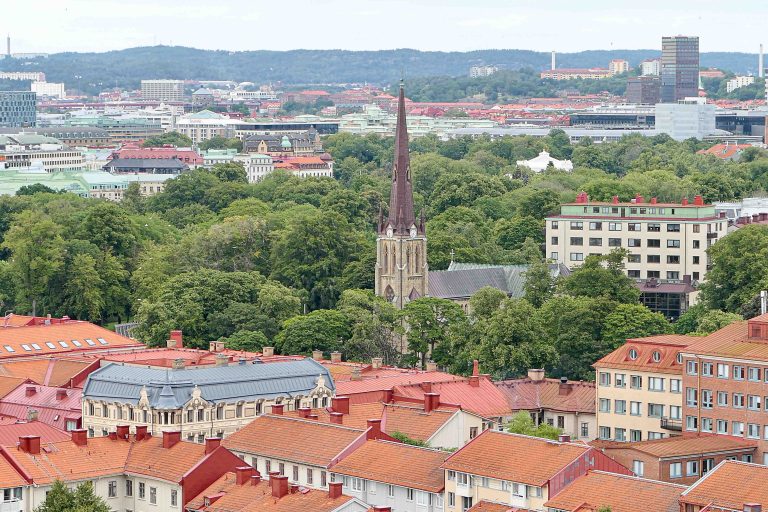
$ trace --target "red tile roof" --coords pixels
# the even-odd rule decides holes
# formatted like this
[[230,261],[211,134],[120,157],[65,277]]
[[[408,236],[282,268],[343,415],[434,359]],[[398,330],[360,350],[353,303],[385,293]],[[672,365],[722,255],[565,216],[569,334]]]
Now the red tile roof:
[[681,494],[680,503],[704,506],[710,504],[717,506],[742,510],[744,503],[759,503],[764,507],[768,506],[768,466],[726,460],[721,463]]
[[[332,512],[354,498],[343,495],[337,498],[330,498],[328,492],[299,488],[298,492],[288,494],[279,499],[272,496],[270,482],[262,481],[257,485],[253,485],[249,482],[242,485],[237,485],[235,473],[229,472],[222,476],[187,504],[186,509],[191,511],[210,512]],[[205,506],[206,498],[212,498],[210,505]]]
[[[677,355],[687,347],[702,339],[694,336],[676,335],[660,335],[650,337],[630,339],[623,345],[593,364],[594,368],[613,368],[672,374],[682,374],[682,366],[677,360]],[[633,360],[630,350],[636,351],[637,355]],[[655,362],[654,353],[658,353],[659,360]]]
[[30,422],[17,420],[15,423],[0,425],[0,446],[15,446],[18,442],[20,437],[30,435],[39,436],[42,443],[54,443],[69,440],[71,435],[64,431],[47,424],[40,421],[34,421]]
[[[579,510],[586,511],[596,511],[603,507],[610,507],[611,512],[646,512],[650,510],[657,512],[679,512],[678,498],[686,487],[679,485],[598,471],[591,471],[576,479],[546,503],[544,507],[572,512]],[[654,505],[649,510],[649,504]]]
[[261,415],[244,427],[223,440],[223,445],[232,451],[249,453],[267,457],[327,468],[336,462],[343,451],[355,442],[361,442],[365,437],[364,430],[313,421],[274,415]]
[[[479,376],[477,387],[471,385],[469,379],[452,379],[446,382],[431,382],[431,392],[440,394],[440,402],[459,405],[463,409],[484,417],[489,418],[509,416],[513,414],[512,410],[504,393],[496,387],[490,379],[484,376]],[[399,385],[394,388],[395,394],[411,398],[423,399],[425,391],[420,385]]]
[[555,411],[572,412],[595,414],[596,391],[594,383],[586,382],[569,382],[561,387],[561,382],[557,379],[533,380],[529,378],[495,382],[496,385],[506,397],[510,407],[514,411],[537,409],[546,409]]
[[390,390],[398,385],[419,384],[425,382],[450,381],[453,380],[464,380],[463,378],[442,372],[430,372],[414,370],[408,370],[395,375],[368,379],[364,378],[361,380],[355,381],[337,382],[337,395],[354,397],[353,395],[375,391],[381,391]]
[[526,512],[527,509],[521,509],[514,507],[509,506],[511,505],[482,500],[470,508],[467,512]]
[[709,148],[697,151],[697,154],[710,155],[716,156],[717,158],[724,159],[732,158],[745,149],[753,146],[746,144],[717,144]]
[[[10,361],[0,362],[0,376],[20,378],[27,378],[41,385],[60,387],[81,386],[90,371],[98,367],[94,362],[77,359],[46,357],[30,359],[23,358]],[[84,356],[87,354],[78,354]]]
[[97,325],[88,322],[78,321],[70,321],[59,324],[27,326],[0,330],[0,360],[5,359],[53,354],[65,354],[70,355],[89,351],[131,347],[144,345],[136,340],[124,337]]
[[760,326],[768,325],[768,314],[759,316],[747,321],[739,321],[731,324],[702,338],[696,338],[696,342],[691,344],[685,349],[685,353],[746,359],[768,361],[768,339],[749,337],[749,325],[754,324]]
[[0,489],[19,487],[28,485],[29,483],[22,475],[17,472],[13,465],[0,454]]
[[451,453],[447,452],[385,441],[368,441],[333,467],[334,473],[356,477],[399,486],[413,488],[435,493],[440,492],[444,489],[444,472],[440,467]]
[[565,443],[492,430],[486,430],[447,459],[443,466],[445,469],[458,471],[475,475],[490,477],[537,486],[543,485],[565,467],[590,450],[588,445],[577,443]]
[[757,447],[757,443],[736,437],[716,435],[702,435],[700,436],[672,436],[667,438],[628,443],[612,442],[602,445],[602,449],[610,456],[610,451],[615,449],[636,450],[660,458],[691,456],[734,450],[743,450]]

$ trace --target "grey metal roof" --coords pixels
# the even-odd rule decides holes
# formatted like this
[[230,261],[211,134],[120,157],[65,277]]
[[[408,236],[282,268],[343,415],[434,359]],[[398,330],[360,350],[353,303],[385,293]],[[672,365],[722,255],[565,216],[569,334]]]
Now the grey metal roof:
[[[531,265],[501,265],[462,263],[452,262],[447,270],[441,271],[429,271],[429,296],[448,299],[465,299],[470,297],[481,288],[489,286],[505,292],[509,297],[521,299],[524,295],[525,273]],[[549,268],[553,277],[567,275],[571,272],[566,266],[559,264],[550,264]]]
[[118,170],[123,169],[135,169],[140,168],[155,169],[188,170],[187,164],[175,158],[165,159],[156,158],[154,159],[130,158],[115,158],[108,162],[102,169],[114,169]]
[[226,366],[176,370],[130,366],[112,363],[90,374],[83,391],[83,398],[113,402],[129,403],[135,405],[140,401],[142,387],[146,389],[150,405],[154,408],[176,409],[188,402],[195,387],[199,388],[202,399],[214,403],[228,403],[244,400],[268,399],[280,396],[287,397],[306,394],[317,387],[318,378],[322,377],[326,387],[335,391],[335,386],[329,370],[311,358],[297,361],[241,364]]

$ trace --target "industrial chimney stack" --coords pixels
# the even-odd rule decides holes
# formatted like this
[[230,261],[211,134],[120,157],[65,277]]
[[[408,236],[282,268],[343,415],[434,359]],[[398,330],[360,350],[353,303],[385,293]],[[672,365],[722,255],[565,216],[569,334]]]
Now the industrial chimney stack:
[[761,43],[759,47],[758,73],[758,77],[763,79],[765,74],[764,69],[764,59],[763,44]]
[[6,52],[7,58],[11,58],[11,39],[9,33],[7,36],[7,54]]
[[[556,69],[556,52],[553,50],[551,53],[551,69],[554,70]],[[762,56],[762,51],[761,54]]]

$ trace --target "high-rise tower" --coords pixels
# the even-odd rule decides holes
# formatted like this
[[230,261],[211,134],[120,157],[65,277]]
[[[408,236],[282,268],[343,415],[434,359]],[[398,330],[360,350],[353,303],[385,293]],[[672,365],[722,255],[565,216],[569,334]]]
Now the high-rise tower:
[[699,37],[674,36],[676,37],[662,37],[661,80],[661,103],[674,103],[687,97],[697,97],[699,86]]
[[401,81],[399,93],[391,192],[389,204],[389,213],[386,219],[380,214],[378,226],[377,249],[377,257],[375,273],[375,292],[394,304],[398,309],[402,309],[409,301],[428,295],[427,240],[425,230],[425,221],[423,213],[417,220],[414,211],[412,181],[408,144],[409,142],[406,122],[404,88]]

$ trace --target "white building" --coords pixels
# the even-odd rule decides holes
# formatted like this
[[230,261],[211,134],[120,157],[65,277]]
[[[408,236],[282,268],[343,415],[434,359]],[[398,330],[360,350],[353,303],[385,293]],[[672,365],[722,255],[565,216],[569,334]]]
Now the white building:
[[640,67],[642,76],[659,76],[660,74],[661,64],[660,59],[648,59],[641,62]]
[[486,77],[494,74],[500,69],[496,66],[486,65],[480,65],[478,66],[471,66],[469,74],[470,78]]
[[51,83],[43,81],[36,81],[31,83],[31,91],[36,93],[40,96],[45,96],[50,97],[61,98],[65,98],[65,92],[64,83]]
[[676,140],[684,140],[690,138],[702,139],[706,136],[718,133],[715,124],[715,105],[706,104],[704,98],[687,98],[677,103],[660,103],[655,106],[655,128],[657,133],[665,133]]
[[184,80],[173,80],[161,79],[159,80],[141,80],[141,94],[144,99],[148,99],[164,101],[182,101],[184,94]]
[[[395,135],[396,115],[388,112],[375,105],[365,105],[361,113],[353,113],[342,116],[339,125],[339,131],[342,131],[364,135],[372,133],[382,135]],[[444,117],[435,118],[426,116],[409,115],[407,119],[407,126],[409,134],[414,137],[425,135],[429,133],[434,133],[440,136],[446,135],[448,131],[460,128],[469,128],[486,129],[498,126],[494,121],[486,119],[477,119],[469,117],[458,118]]]
[[628,61],[621,59],[613,59],[609,64],[609,70],[612,75],[620,74],[629,71],[629,65]]
[[27,133],[0,135],[0,154],[4,157],[6,170],[24,170],[30,168],[33,162],[38,163],[46,172],[71,171],[81,171],[86,167],[85,158],[81,151],[67,147],[58,140],[50,137]]
[[40,72],[0,72],[0,79],[15,80],[28,80],[45,82],[46,78],[44,73]]
[[208,110],[204,110],[199,112],[185,115],[175,120],[175,124],[172,124],[171,131],[176,131],[191,138],[195,145],[217,136],[225,138],[232,138],[236,136],[235,127],[239,121]]
[[542,172],[547,169],[550,165],[556,169],[571,172],[573,169],[573,163],[569,160],[559,160],[552,157],[550,155],[547,151],[542,151],[539,155],[529,160],[522,160],[516,162],[518,166],[526,167],[538,173]]
[[755,80],[755,76],[736,76],[726,82],[726,92],[730,93],[742,87],[747,86],[753,84]]
[[248,178],[248,183],[258,183],[274,171],[274,164],[271,156],[257,153],[250,153],[252,154],[240,155],[236,155],[233,161],[240,162],[244,165]]

